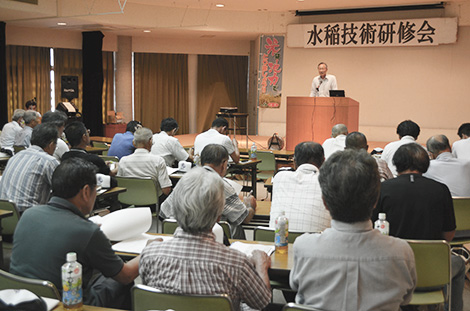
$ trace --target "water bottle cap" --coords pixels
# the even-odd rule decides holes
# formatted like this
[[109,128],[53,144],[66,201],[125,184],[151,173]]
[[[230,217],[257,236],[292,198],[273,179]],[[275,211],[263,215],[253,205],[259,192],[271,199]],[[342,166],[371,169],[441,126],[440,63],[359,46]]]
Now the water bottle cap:
[[379,213],[379,219],[381,220],[385,220],[386,218],[386,213]]
[[69,254],[68,252],[66,258],[67,262],[72,262],[77,260],[77,256],[75,252],[70,252]]

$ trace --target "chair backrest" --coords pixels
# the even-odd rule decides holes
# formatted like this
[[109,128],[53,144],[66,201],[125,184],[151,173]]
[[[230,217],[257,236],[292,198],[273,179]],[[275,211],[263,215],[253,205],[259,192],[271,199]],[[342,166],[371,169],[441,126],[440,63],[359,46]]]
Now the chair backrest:
[[231,239],[232,238],[230,226],[228,222],[226,221],[219,221],[218,223],[222,228],[226,237],[229,239]]
[[102,152],[102,155],[106,156],[108,152],[109,148],[109,145],[107,143],[103,142],[101,142],[93,141],[92,143],[93,147],[100,148],[106,148],[107,150]]
[[52,282],[48,281],[33,279],[14,275],[6,271],[0,270],[0,289],[26,289],[30,291],[39,296],[61,300],[60,294],[55,286]]
[[163,310],[171,309],[177,311],[204,311],[208,310],[227,311],[232,311],[232,305],[228,295],[195,295],[173,294],[164,293],[154,288],[143,285],[135,285],[132,289],[132,311]]
[[9,217],[4,218],[1,222],[2,230],[2,234],[9,235],[13,235],[15,229],[20,217],[20,215],[17,208],[15,203],[11,201],[7,200],[0,200],[0,209],[5,210],[12,211],[13,215]]
[[274,154],[270,151],[257,151],[257,159],[263,161],[257,165],[257,169],[260,171],[275,171],[276,169],[276,163]]
[[116,177],[117,181],[119,187],[123,187],[127,189],[127,191],[119,194],[118,199],[121,203],[138,206],[147,206],[156,204],[158,206],[159,201],[158,198],[157,190],[155,181],[151,177],[146,178],[134,177]]
[[14,151],[15,154],[21,151],[26,149],[26,147],[24,146],[19,146],[15,145],[14,147],[13,145]]
[[164,219],[162,223],[162,233],[165,234],[173,234],[178,226],[178,225],[175,219]]
[[[257,241],[274,242],[275,233],[273,228],[259,226],[254,229],[254,240]],[[288,242],[290,243],[294,243],[295,239],[299,236],[305,233],[306,232],[290,231],[288,233]]]
[[282,311],[321,311],[323,310],[319,309],[303,305],[292,303],[288,303],[283,307]]
[[456,222],[456,231],[459,231],[470,230],[470,197],[454,197],[453,200],[454,210]]
[[106,161],[117,162],[115,163],[119,162],[119,158],[115,156],[99,155],[100,158],[104,160],[102,161]]
[[409,240],[407,241],[413,250],[415,258],[418,282],[417,280],[417,288],[443,287],[451,282],[451,252],[450,245],[444,241]]

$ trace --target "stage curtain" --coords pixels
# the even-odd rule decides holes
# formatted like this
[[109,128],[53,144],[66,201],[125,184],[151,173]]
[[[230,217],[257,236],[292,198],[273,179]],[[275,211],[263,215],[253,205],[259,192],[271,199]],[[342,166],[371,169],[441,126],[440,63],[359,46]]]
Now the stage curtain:
[[6,47],[7,77],[8,113],[8,120],[10,120],[14,110],[20,108],[25,110],[25,102],[35,97],[37,101],[37,110],[42,114],[50,109],[51,96],[50,73],[51,68],[50,63],[50,48],[21,46],[14,46],[10,45]]
[[[66,49],[54,49],[55,92],[56,103],[67,100],[61,98],[61,76],[65,75],[78,76],[79,78],[78,89],[79,87],[78,98],[72,101],[76,105],[80,112],[82,112],[83,77],[82,72],[82,50]],[[114,110],[114,69],[113,52],[103,52],[103,75],[104,77],[102,98],[103,102],[103,123],[106,123],[108,110]]]
[[242,56],[204,55],[198,55],[198,62],[197,99],[197,132],[205,131],[210,128],[212,122],[215,118],[220,107],[238,107],[239,112],[247,112],[247,96],[248,56]]
[[103,123],[106,124],[107,122],[107,111],[114,111],[114,63],[113,52],[103,52],[103,79],[104,77],[102,98],[103,106]]
[[83,111],[82,106],[83,87],[82,64],[82,51],[75,49],[67,49],[56,48],[54,51],[54,63],[55,85],[55,91],[56,107],[59,102],[69,101],[67,99],[61,97],[61,76],[78,76],[78,97],[72,100],[73,103],[78,109],[81,113]]
[[189,128],[188,105],[188,57],[184,54],[137,53],[134,53],[134,89],[135,119],[141,121],[144,126],[149,128],[154,132],[159,132],[161,120],[168,117],[174,118],[179,123],[179,130],[178,134],[183,134],[188,133]]

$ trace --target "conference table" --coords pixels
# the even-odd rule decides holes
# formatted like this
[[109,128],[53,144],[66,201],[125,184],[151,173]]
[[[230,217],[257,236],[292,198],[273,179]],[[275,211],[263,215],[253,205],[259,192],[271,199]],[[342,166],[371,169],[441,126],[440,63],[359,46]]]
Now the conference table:
[[[122,311],[121,309],[117,309],[100,307],[84,305],[82,311],[117,311],[121,310]],[[51,311],[66,311],[66,310],[62,303],[60,303]]]

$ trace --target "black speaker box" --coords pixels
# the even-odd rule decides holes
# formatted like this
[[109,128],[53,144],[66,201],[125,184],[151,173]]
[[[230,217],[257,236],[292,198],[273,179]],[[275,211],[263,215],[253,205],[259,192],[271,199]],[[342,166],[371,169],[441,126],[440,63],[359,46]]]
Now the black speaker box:
[[61,76],[61,96],[62,98],[66,98],[69,100],[76,98],[78,98],[78,76]]

